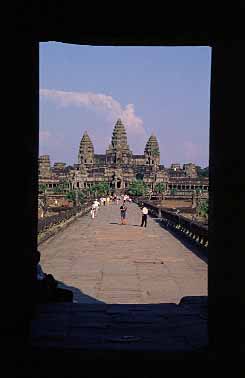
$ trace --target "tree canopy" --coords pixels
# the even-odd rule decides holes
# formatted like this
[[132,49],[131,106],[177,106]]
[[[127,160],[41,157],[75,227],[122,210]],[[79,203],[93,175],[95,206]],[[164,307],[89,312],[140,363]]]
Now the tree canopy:
[[208,200],[207,200],[200,202],[200,203],[197,208],[197,211],[198,215],[204,218],[208,218],[209,207],[209,203]]
[[95,184],[90,187],[92,188],[89,188],[90,192],[93,193],[98,196],[105,195],[109,192],[110,188],[108,183],[104,182],[100,182],[100,183]]
[[171,191],[171,195],[173,196],[177,194],[177,189],[176,188],[172,188]]
[[69,191],[66,195],[65,198],[73,202],[74,206],[76,203],[76,195],[77,197],[78,201],[81,205],[84,201],[84,200],[86,197],[85,193],[82,191],[77,191],[77,195],[75,190],[73,190]]
[[197,166],[197,172],[198,176],[203,177],[209,177],[209,167],[202,168],[199,166]]
[[158,183],[154,186],[156,187],[154,188],[157,193],[161,193],[165,192],[166,188],[166,184],[162,182]]
[[135,181],[134,181],[129,185],[128,192],[131,195],[138,196],[142,196],[146,195],[148,191],[148,187],[147,186],[143,181],[144,180],[137,180]]
[[47,185],[42,183],[43,184],[39,184],[39,191],[44,193],[46,191],[47,187]]

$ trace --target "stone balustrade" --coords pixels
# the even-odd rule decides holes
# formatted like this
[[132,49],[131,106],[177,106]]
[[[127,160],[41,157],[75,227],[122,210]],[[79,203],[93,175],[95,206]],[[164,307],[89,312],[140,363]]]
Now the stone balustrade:
[[66,221],[79,213],[81,213],[81,215],[83,215],[89,212],[91,207],[91,203],[86,203],[86,204],[62,211],[58,214],[44,218],[38,220],[38,234],[39,234],[46,231],[54,226]]
[[154,217],[159,218],[164,227],[173,231],[177,235],[185,237],[194,243],[206,249],[207,249],[208,245],[208,225],[203,225],[196,221],[193,221],[187,218],[182,215],[177,214],[171,211],[166,210],[160,207],[160,205],[155,205],[147,201],[140,199],[134,198],[134,203],[135,201],[139,205],[143,203],[148,209],[150,215]]

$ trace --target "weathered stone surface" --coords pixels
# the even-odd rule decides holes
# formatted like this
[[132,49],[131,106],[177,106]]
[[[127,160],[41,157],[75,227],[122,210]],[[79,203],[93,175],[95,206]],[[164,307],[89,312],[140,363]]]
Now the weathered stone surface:
[[94,303],[98,301],[106,303],[178,303],[183,296],[207,296],[207,264],[172,235],[162,228],[152,219],[148,217],[148,228],[140,228],[141,214],[139,208],[134,204],[128,204],[128,225],[120,225],[120,216],[119,205],[111,204],[100,209],[97,216],[93,221],[88,215],[80,218],[70,225],[66,229],[40,245],[41,261],[44,271],[51,273],[61,282],[60,286],[72,288],[75,301],[82,303]]
[[124,193],[129,187],[129,185],[137,179],[142,179],[151,192],[159,182],[165,183],[166,194],[170,194],[174,188],[179,192],[188,197],[195,188],[202,189],[208,196],[208,178],[197,177],[197,167],[193,164],[184,164],[182,169],[179,164],[175,164],[169,169],[160,164],[160,151],[158,142],[155,135],[151,135],[145,146],[144,153],[140,155],[134,155],[128,144],[126,129],[120,118],[118,119],[114,127],[112,134],[111,142],[108,147],[105,154],[94,154],[94,149],[93,144],[86,130],[81,140],[78,155],[78,164],[65,167],[64,163],[56,163],[51,169],[48,155],[40,157],[41,165],[39,177],[39,183],[47,185],[51,191],[61,182],[66,181],[68,185],[67,189],[75,189],[82,190],[98,183],[105,182],[109,184],[110,191],[116,193]]

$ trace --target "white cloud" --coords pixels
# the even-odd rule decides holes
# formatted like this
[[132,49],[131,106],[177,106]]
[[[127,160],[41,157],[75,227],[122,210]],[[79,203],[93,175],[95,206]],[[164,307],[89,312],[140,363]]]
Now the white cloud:
[[143,121],[140,117],[136,116],[134,106],[133,104],[129,104],[124,108],[117,100],[113,99],[113,97],[103,94],[87,92],[73,92],[61,91],[45,89],[40,89],[40,95],[55,102],[57,104],[63,107],[70,106],[86,107],[92,110],[98,111],[104,113],[108,120],[115,122],[120,117],[124,123],[128,133],[132,135],[137,135],[141,137],[146,137],[146,132],[143,126]]

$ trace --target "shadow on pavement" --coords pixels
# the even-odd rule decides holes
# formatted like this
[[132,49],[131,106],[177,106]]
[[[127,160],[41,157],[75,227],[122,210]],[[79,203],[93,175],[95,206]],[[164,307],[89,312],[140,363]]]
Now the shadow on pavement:
[[188,249],[192,252],[198,257],[205,262],[208,263],[208,252],[207,248],[202,247],[195,243],[195,241],[192,241],[187,238],[182,234],[176,230],[176,231],[173,230],[165,226],[161,220],[162,219],[156,219],[152,218],[159,226],[163,228],[176,238]]
[[[128,223],[124,225],[128,226],[139,227],[141,226],[137,224],[130,224]],[[111,222],[109,224],[121,225],[120,226],[123,224],[115,222]]]
[[[185,361],[207,363],[208,357],[208,296],[191,296],[182,298],[179,304],[170,303],[148,304],[108,304],[100,302],[95,299],[89,303],[61,303],[42,305],[36,318],[32,323],[30,342],[31,355],[28,356],[28,363],[32,376],[38,377],[51,376],[59,376],[75,377],[77,373],[81,368],[84,377],[91,377],[104,375],[110,376],[109,372],[114,372],[113,377],[131,377],[132,369],[136,370],[135,376],[145,377],[146,369],[152,370],[153,366],[161,368],[164,361]],[[130,375],[128,370],[130,365]]]
[[102,304],[105,303],[97,299],[86,294],[76,287],[70,286],[61,281],[58,281],[58,287],[65,289],[70,290],[73,292],[73,303],[83,303],[98,304]]

